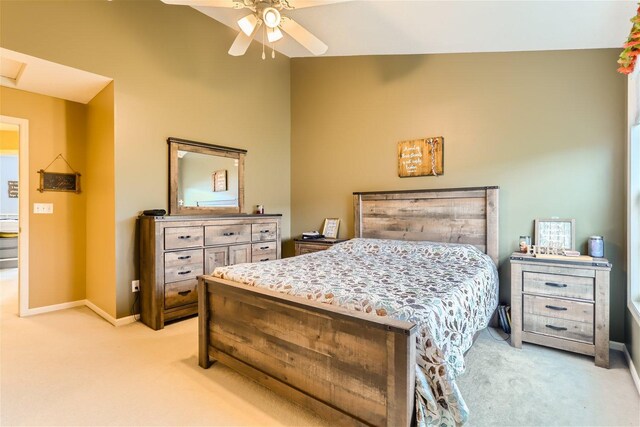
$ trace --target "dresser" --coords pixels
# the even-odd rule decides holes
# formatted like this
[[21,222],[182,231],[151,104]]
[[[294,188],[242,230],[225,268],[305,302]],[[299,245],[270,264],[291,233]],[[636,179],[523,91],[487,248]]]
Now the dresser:
[[349,239],[333,239],[321,238],[319,239],[294,239],[295,247],[295,256],[325,250],[337,243],[343,242]]
[[583,354],[595,357],[595,365],[602,367],[609,367],[609,286],[611,266],[606,259],[601,258],[590,261],[578,261],[567,258],[561,260],[537,258],[515,252],[511,257],[511,315],[512,327],[511,344],[520,349],[523,341]]
[[242,263],[267,261],[281,258],[281,215],[227,215],[223,216],[166,216],[162,217],[140,216],[140,309],[142,322],[155,330],[162,329],[167,321],[183,318],[197,313],[197,275],[211,274],[216,267]]

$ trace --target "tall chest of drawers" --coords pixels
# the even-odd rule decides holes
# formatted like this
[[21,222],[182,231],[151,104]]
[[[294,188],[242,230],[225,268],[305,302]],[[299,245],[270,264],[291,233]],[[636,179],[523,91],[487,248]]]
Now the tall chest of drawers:
[[552,260],[536,258],[514,253],[511,257],[511,313],[512,327],[511,344],[519,349],[524,341],[579,353],[595,357],[595,365],[602,367],[609,367],[609,278],[611,266],[606,259],[595,259],[591,261]]
[[143,323],[156,330],[162,329],[167,321],[183,318],[197,313],[197,276],[204,274],[211,274],[216,267],[241,263],[266,261],[281,258],[281,215],[239,215],[235,216],[200,216],[194,217],[174,216],[158,217],[140,216],[140,312]]

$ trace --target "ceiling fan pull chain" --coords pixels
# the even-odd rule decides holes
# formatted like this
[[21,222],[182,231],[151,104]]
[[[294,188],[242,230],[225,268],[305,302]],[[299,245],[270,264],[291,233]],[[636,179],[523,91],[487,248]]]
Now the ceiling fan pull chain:
[[262,59],[264,60],[266,59],[265,50],[265,38],[266,28],[267,27],[263,26],[263,30],[262,45]]

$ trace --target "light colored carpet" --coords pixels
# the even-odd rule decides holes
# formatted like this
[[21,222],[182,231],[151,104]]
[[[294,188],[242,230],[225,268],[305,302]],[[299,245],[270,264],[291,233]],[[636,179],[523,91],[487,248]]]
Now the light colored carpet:
[[[205,371],[197,366],[197,318],[172,324],[160,331],[154,331],[139,323],[115,328],[86,308],[77,308],[25,318],[17,318],[17,291],[15,270],[2,270],[0,285],[1,306],[0,345],[0,425],[243,425],[276,426],[329,425],[321,419],[279,397],[219,364]],[[620,352],[612,352],[612,369],[595,368],[592,359],[530,345],[518,351],[506,343],[495,341],[485,330],[467,356],[468,368],[458,382],[471,410],[470,426],[515,425],[640,425],[640,401]]]

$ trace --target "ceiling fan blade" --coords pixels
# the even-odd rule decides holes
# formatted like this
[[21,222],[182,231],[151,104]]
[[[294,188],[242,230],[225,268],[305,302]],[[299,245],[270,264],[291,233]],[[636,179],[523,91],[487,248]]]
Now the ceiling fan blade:
[[334,3],[339,3],[353,1],[351,0],[294,0],[289,3],[294,9],[298,9],[318,6],[322,6]]
[[283,16],[280,27],[295,40],[308,50],[315,55],[319,55],[323,54],[328,50],[328,46],[291,18]]
[[228,52],[229,55],[236,56],[240,56],[244,55],[258,30],[261,27],[262,21],[258,21],[256,26],[255,26],[254,30],[250,36],[248,36],[242,31],[239,32]]
[[173,5],[180,5],[196,7],[209,7],[230,8],[239,9],[244,7],[244,3],[239,0],[161,0],[163,3]]

